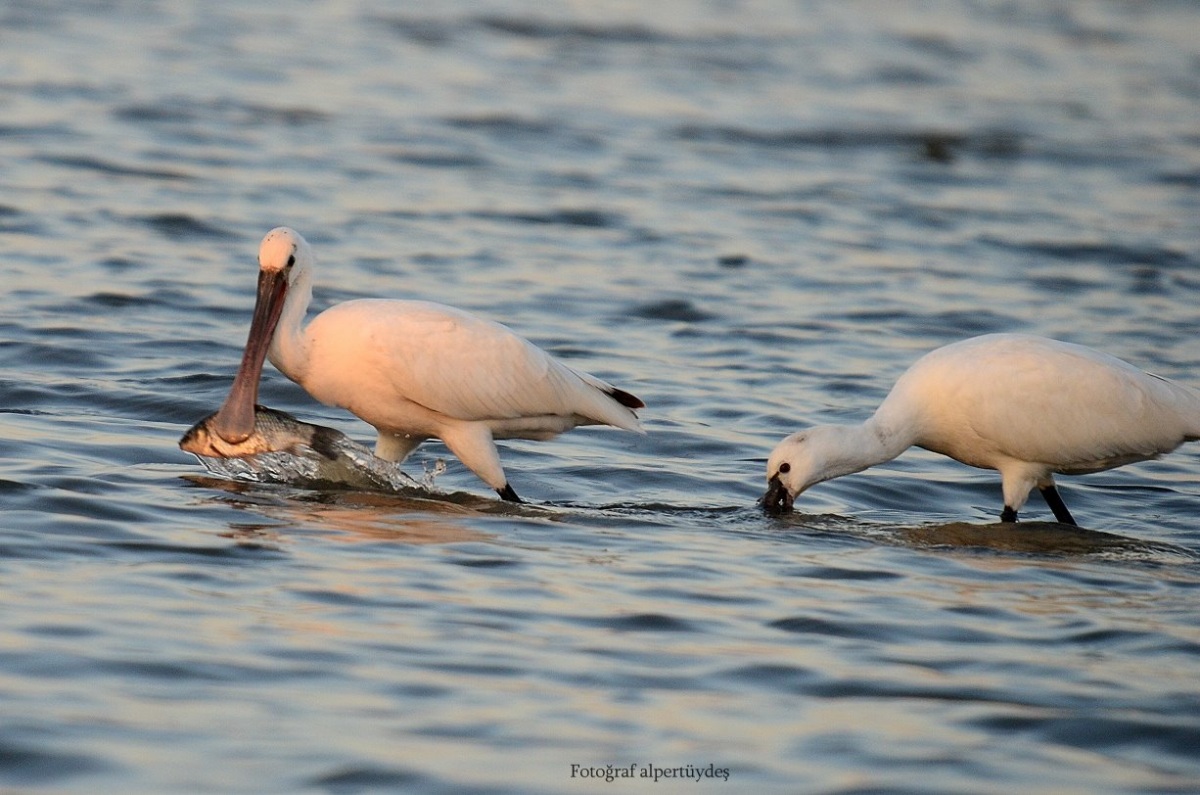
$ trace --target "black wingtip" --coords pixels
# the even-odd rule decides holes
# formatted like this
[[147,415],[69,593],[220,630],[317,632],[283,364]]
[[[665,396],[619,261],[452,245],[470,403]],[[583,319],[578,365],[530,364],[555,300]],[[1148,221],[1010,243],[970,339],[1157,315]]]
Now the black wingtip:
[[644,408],[645,404],[641,399],[634,395],[618,388],[613,387],[606,391],[610,396],[620,404],[631,409],[637,409]]

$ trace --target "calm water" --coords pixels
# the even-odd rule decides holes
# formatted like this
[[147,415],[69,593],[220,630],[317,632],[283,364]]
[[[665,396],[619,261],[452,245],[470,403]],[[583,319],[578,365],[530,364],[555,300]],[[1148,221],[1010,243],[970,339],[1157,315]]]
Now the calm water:
[[[117,792],[1193,792],[1200,789],[1200,482],[1198,451],[1062,484],[1066,500],[1088,531],[1035,523],[998,527],[998,479],[916,450],[882,468],[813,489],[792,519],[767,519],[756,510],[767,451],[802,423],[864,419],[905,366],[927,349],[975,333],[1021,329],[1096,346],[1169,377],[1200,384],[1200,7],[1191,2],[530,2],[16,2],[0,6],[0,791]],[[550,443],[506,443],[503,455],[515,489],[538,505],[505,507],[452,458],[427,497],[250,485],[213,479],[175,444],[185,427],[220,404],[237,364],[252,305],[258,240],[278,223],[297,227],[317,248],[316,307],[368,294],[442,300],[505,322],[556,354],[645,398],[647,436],[584,428]],[[313,400],[268,367],[262,401],[369,442],[366,426]],[[725,770],[729,780],[585,781],[572,764]],[[430,443],[407,466],[418,478],[447,454]],[[1035,498],[1025,517],[1050,516]]]

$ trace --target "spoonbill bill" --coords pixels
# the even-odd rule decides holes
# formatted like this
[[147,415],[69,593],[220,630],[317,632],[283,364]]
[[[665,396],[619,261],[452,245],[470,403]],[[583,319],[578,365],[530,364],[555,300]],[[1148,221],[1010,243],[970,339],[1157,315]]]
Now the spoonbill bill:
[[308,242],[292,228],[280,227],[269,232],[261,242],[256,303],[242,360],[229,394],[213,421],[212,430],[232,445],[247,439],[254,431],[257,394],[264,358],[320,402],[347,409],[377,429],[376,456],[399,463],[427,438],[441,439],[452,453],[505,500],[520,502],[502,467],[494,440],[512,438],[546,440],[579,425],[608,425],[641,432],[635,409],[645,406],[639,398],[590,375],[569,368],[506,327],[454,308],[425,301],[362,299],[337,304],[304,323],[311,297],[314,254]]
[[761,504],[768,513],[790,512],[796,497],[811,486],[892,460],[914,445],[977,467],[999,471],[1004,503],[1000,521],[1013,522],[1036,486],[1060,523],[1077,524],[1056,489],[1054,474],[1087,474],[1157,457],[1200,437],[1200,392],[1141,370],[1115,357],[1075,344],[1022,334],[989,334],[949,344],[924,355],[900,377],[872,417],[860,425],[811,427],[788,436],[771,452],[767,466],[768,487]]

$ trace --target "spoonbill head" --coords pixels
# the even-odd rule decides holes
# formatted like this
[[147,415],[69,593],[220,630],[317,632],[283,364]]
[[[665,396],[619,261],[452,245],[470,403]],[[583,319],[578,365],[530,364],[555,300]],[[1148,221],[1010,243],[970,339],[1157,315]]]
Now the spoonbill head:
[[[279,227],[268,233],[260,245],[257,295],[249,332],[241,363],[230,391],[210,427],[219,437],[232,444],[241,443],[254,432],[257,397],[262,369],[280,319],[294,285],[302,285],[304,291],[308,293],[314,259],[311,247],[299,234],[285,227]],[[306,308],[310,296],[309,292],[302,301]]]
[[768,485],[761,504],[768,513],[791,512],[796,497],[814,485],[891,460],[914,445],[977,467],[999,471],[1004,500],[1001,521],[1015,522],[1032,489],[1037,487],[1059,522],[1076,524],[1055,486],[1054,475],[1091,473],[1157,457],[1200,437],[1200,392],[1142,371],[1115,357],[1078,345],[1022,334],[991,334],[956,342],[926,354],[904,373],[870,419],[860,425],[821,425],[789,435],[770,453],[766,473]]
[[362,299],[336,304],[305,324],[315,260],[311,247],[298,232],[282,226],[266,234],[259,251],[258,293],[242,361],[229,395],[212,422],[212,430],[229,443],[238,443],[253,433],[258,385],[265,359],[322,403],[345,408],[377,429],[376,456],[399,462],[426,439],[440,438],[459,459],[505,499],[519,501],[502,468],[494,440],[508,438],[545,440],[579,425],[608,425],[641,432],[635,409],[645,406],[639,398],[588,374],[571,369],[504,326],[451,307],[425,301]]
[[768,490],[763,499],[764,508],[773,513],[791,512],[796,496],[812,486],[837,476],[829,473],[839,471],[845,475],[859,470],[835,466],[834,462],[847,457],[846,430],[840,426],[817,426],[791,434],[773,450],[768,461]]

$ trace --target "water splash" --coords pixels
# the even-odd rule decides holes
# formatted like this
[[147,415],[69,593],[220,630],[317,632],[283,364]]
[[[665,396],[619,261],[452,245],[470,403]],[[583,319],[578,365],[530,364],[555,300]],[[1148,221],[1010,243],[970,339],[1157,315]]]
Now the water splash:
[[415,490],[429,491],[435,477],[445,469],[444,462],[438,461],[432,473],[427,470],[420,482],[402,471],[398,464],[377,457],[368,448],[343,436],[330,444],[334,456],[323,455],[304,445],[297,446],[294,452],[277,451],[236,458],[196,456],[210,474],[245,482],[286,484],[307,487],[323,487],[334,486],[353,489],[398,491]]
[[446,471],[447,467],[445,460],[439,458],[431,465],[425,465],[422,476],[419,482],[419,487],[429,490],[434,490],[436,478]]

